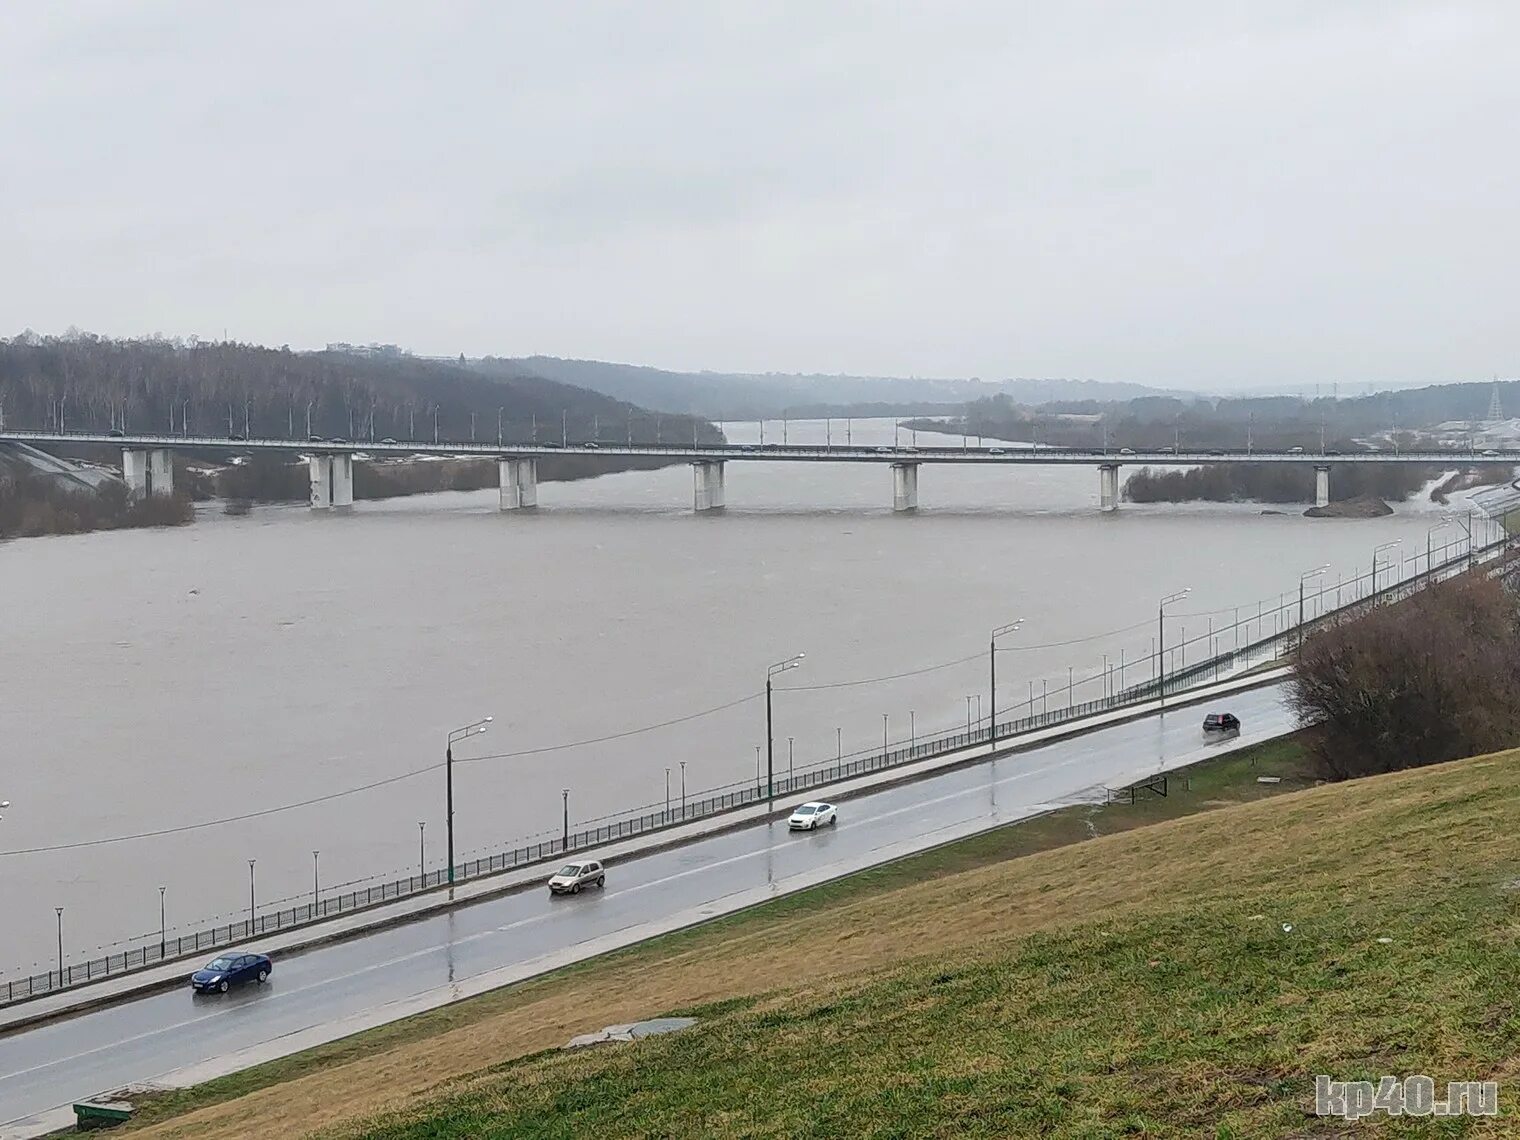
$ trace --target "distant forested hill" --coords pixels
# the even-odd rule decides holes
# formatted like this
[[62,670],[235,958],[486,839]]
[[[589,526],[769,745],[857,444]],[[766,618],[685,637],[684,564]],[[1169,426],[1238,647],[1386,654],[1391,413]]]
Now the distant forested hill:
[[626,440],[715,438],[716,428],[688,416],[652,413],[632,403],[521,370],[513,374],[487,374],[459,363],[419,358],[395,349],[348,349],[306,353],[247,344],[157,338],[113,339],[78,333],[60,337],[27,333],[0,341],[0,415],[11,428],[141,431],[221,435],[427,439],[453,440],[495,441],[499,422],[503,439]]
[[855,414],[934,414],[957,409],[968,401],[1002,392],[1021,402],[1038,403],[1054,400],[1116,400],[1158,394],[1158,390],[1134,384],[1058,379],[1015,379],[1001,380],[881,377],[810,374],[742,374],[715,372],[678,372],[636,365],[534,356],[514,359],[490,357],[471,363],[485,374],[502,377],[536,375],[587,388],[648,407],[718,419],[744,419],[838,415],[849,409]]

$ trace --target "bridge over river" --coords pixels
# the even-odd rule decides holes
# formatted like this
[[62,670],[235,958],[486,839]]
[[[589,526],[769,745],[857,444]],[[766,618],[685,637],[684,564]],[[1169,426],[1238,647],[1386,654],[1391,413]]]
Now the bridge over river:
[[867,463],[891,467],[894,510],[907,511],[917,508],[919,467],[926,464],[1093,466],[1099,474],[1101,510],[1118,509],[1119,472],[1122,465],[1189,466],[1244,464],[1290,464],[1311,466],[1316,474],[1316,506],[1330,502],[1329,476],[1331,464],[1390,464],[1441,465],[1484,463],[1520,465],[1520,449],[1484,450],[1309,452],[1299,448],[1282,451],[1239,450],[1119,449],[1090,450],[1019,446],[868,446],[848,444],[728,443],[483,442],[367,441],[316,438],[296,439],[85,432],[0,431],[0,441],[41,448],[86,445],[121,447],[123,475],[131,494],[169,495],[173,490],[172,452],[237,454],[278,453],[303,457],[309,465],[312,509],[345,510],[353,505],[353,463],[356,458],[410,458],[423,456],[492,459],[500,465],[500,509],[513,510],[537,506],[537,462],[540,457],[577,456],[610,461],[623,457],[659,458],[693,465],[695,511],[721,509],[725,504],[724,466],[731,462]]

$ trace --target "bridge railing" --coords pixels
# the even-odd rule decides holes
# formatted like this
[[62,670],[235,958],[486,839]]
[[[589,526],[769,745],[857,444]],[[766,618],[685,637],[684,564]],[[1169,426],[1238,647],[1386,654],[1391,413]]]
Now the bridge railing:
[[[680,801],[648,805],[581,823],[568,833],[536,838],[490,855],[459,862],[455,867],[455,884],[516,869],[534,867],[610,844],[777,799],[785,800],[807,791],[926,759],[944,757],[991,741],[988,726],[977,724],[969,728],[928,734],[895,747],[860,751],[776,775],[769,796],[762,777],[703,790]],[[438,889],[448,881],[444,868],[341,890],[264,909],[249,919],[217,924],[182,935],[142,937],[99,957],[0,983],[0,1005],[14,1003],[333,918]],[[1297,644],[1302,630],[1294,624],[1165,675],[1165,695],[1174,696],[1285,658]],[[1032,732],[1155,701],[1162,695],[1161,685],[1154,679],[1089,700],[998,721],[997,744],[1010,747]],[[1430,583],[1459,573],[1475,563],[1493,565],[1497,556],[1507,556],[1505,538],[1433,565],[1425,571],[1353,600],[1303,623],[1305,631],[1409,595]]]

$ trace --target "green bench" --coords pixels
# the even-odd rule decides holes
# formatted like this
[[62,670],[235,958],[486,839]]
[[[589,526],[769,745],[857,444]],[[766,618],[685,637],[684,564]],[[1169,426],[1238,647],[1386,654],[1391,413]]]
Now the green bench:
[[133,1109],[130,1102],[122,1101],[86,1101],[73,1104],[76,1120],[76,1131],[84,1131],[112,1127],[130,1121]]

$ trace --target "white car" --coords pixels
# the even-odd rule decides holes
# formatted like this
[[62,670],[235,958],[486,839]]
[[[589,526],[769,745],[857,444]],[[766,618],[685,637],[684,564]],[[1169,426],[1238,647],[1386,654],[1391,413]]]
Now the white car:
[[808,802],[795,809],[788,821],[789,830],[815,830],[822,825],[832,826],[837,823],[837,811],[833,805],[820,802]]
[[570,864],[563,867],[548,880],[550,895],[579,893],[584,887],[594,885],[601,889],[605,884],[604,867],[599,861],[589,860]]

